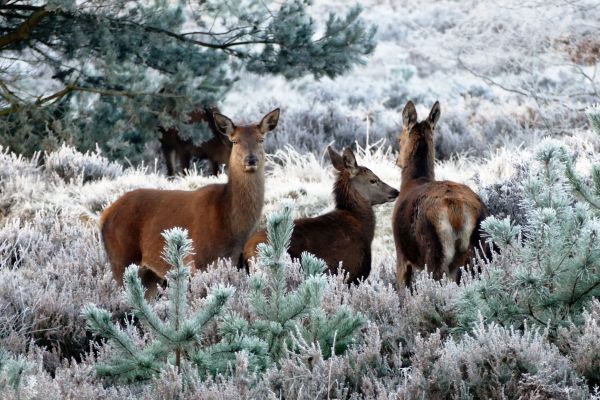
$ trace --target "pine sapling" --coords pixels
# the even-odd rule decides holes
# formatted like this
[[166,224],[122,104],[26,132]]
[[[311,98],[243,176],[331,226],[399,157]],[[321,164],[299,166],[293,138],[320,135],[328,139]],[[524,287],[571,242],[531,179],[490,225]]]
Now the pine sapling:
[[[117,353],[108,363],[97,367],[97,374],[127,381],[147,379],[157,374],[169,363],[179,368],[182,358],[193,359],[200,344],[203,329],[222,312],[227,301],[234,292],[233,288],[219,286],[213,290],[202,309],[188,316],[187,310],[188,306],[187,299],[190,269],[185,263],[185,259],[192,253],[192,243],[187,235],[187,231],[179,228],[173,228],[163,233],[166,243],[163,257],[173,267],[167,275],[168,295],[169,304],[168,321],[163,321],[144,297],[144,289],[138,274],[139,267],[133,265],[128,267],[124,277],[126,297],[132,308],[133,314],[152,336],[152,340],[142,348],[137,345],[132,337],[112,322],[112,316],[108,311],[100,309],[92,304],[86,306],[83,312],[87,320],[89,329],[98,335],[107,339],[114,347]],[[170,354],[174,356],[174,360],[169,359]]]
[[465,287],[459,305],[460,326],[469,331],[481,315],[485,321],[497,321],[506,327],[511,326],[523,328],[526,323],[548,329],[551,338],[555,337],[558,328],[573,322],[577,324],[582,323],[582,312],[592,299],[600,295],[600,222],[596,213],[590,210],[591,204],[573,182],[565,165],[565,150],[560,143],[553,140],[547,140],[540,145],[537,154],[537,170],[523,185],[525,197],[523,205],[527,215],[525,226],[515,226],[507,219],[500,220],[493,217],[486,219],[482,226],[501,251],[490,263],[484,266],[482,276]]
[[[592,166],[591,181],[591,185],[586,184],[585,180],[576,172],[571,159],[568,155],[566,149],[561,148],[561,159],[565,165],[565,170],[566,176],[574,191],[579,197],[589,204],[596,213],[600,213],[600,164],[596,164]],[[588,108],[586,112],[592,128],[596,134],[600,135],[600,104]]]
[[30,369],[32,368],[31,364],[27,362],[24,358],[20,356],[16,358],[11,357],[8,353],[2,349],[0,349],[0,393],[4,392],[10,389],[13,390],[17,399],[21,398],[20,393],[20,389],[23,375]]
[[304,272],[304,279],[295,290],[288,289],[286,281],[286,267],[291,263],[287,254],[293,229],[292,208],[290,204],[286,204],[281,211],[270,216],[267,223],[268,243],[259,245],[258,266],[261,270],[251,277],[250,292],[250,302],[257,318],[252,327],[258,337],[265,338],[272,360],[277,363],[285,352],[294,348],[294,336],[299,332],[308,342],[319,342],[325,357],[330,356],[332,345],[336,342],[335,351],[342,352],[353,339],[357,331],[364,323],[363,317],[342,306],[334,316],[329,316],[321,307],[323,292],[328,282],[324,274],[326,266],[323,261],[307,253],[303,253],[300,261]]

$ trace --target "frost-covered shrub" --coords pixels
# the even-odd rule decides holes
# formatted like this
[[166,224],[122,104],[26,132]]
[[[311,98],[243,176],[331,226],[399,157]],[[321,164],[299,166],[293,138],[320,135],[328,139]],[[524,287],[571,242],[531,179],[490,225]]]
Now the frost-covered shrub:
[[[3,254],[3,263],[0,267],[0,308],[9,315],[18,319],[12,323],[14,330],[5,341],[20,347],[23,343],[32,340],[40,345],[56,349],[61,356],[76,355],[86,350],[89,339],[81,313],[83,305],[93,302],[115,311],[121,310],[122,301],[108,265],[104,251],[95,226],[68,215],[59,215],[50,211],[37,214],[30,223],[23,224],[18,221],[9,221],[0,231],[0,235],[4,235],[7,253]],[[19,235],[20,229],[23,229],[23,235]]]
[[0,164],[3,168],[0,168],[0,185],[6,178],[17,175],[30,175],[36,173],[39,169],[38,165],[39,161],[39,153],[36,153],[32,158],[27,158],[12,152],[7,147],[0,146]]
[[322,350],[316,345],[303,342],[297,343],[302,351],[291,354],[282,361],[280,368],[271,368],[265,374],[264,380],[285,398],[314,399],[341,398],[349,398],[358,394],[371,398],[376,394],[385,395],[384,383],[392,388],[397,382],[399,376],[393,376],[399,371],[393,371],[382,356],[382,347],[380,333],[376,326],[370,325],[366,329],[363,335],[364,340],[361,345],[355,347],[343,355],[336,355],[325,359],[322,355]]
[[581,195],[584,191],[585,185],[563,165],[566,158],[565,150],[559,142],[547,139],[538,148],[531,174],[523,184],[524,198],[522,204],[526,214],[524,226],[515,225],[509,218],[501,219],[492,215],[481,225],[502,252],[484,266],[482,276],[467,286],[461,295],[459,317],[462,328],[468,330],[481,314],[485,321],[497,321],[504,326],[514,326],[520,329],[527,323],[547,328],[554,339],[557,329],[571,322],[582,323],[582,312],[592,299],[600,295],[600,222],[595,212],[585,202],[579,201],[567,183],[567,176]]
[[[522,160],[513,166],[515,172],[507,179],[499,182],[484,186],[479,190],[479,194],[487,208],[490,214],[499,219],[510,218],[511,222],[516,225],[523,226],[526,224],[526,210],[524,206],[525,195],[523,187],[523,181],[529,176],[530,170],[528,166],[527,161],[531,162],[531,160]],[[512,162],[512,160],[507,160],[507,162]]]
[[564,346],[563,352],[567,353],[576,371],[586,378],[590,385],[600,385],[600,301],[595,299],[588,310],[583,313],[583,317],[584,321],[582,325],[578,326],[574,324],[560,331],[559,343]]
[[23,377],[27,370],[27,369],[32,368],[22,356],[14,358],[12,357],[0,347],[0,392],[5,393],[11,391],[19,397],[21,389],[21,384]]
[[481,321],[470,335],[466,335],[461,338],[443,340],[439,333],[417,340],[416,352],[412,359],[411,373],[407,381],[407,391],[411,398],[446,399],[462,399],[466,398],[489,399],[521,398],[536,399],[584,399],[589,397],[588,390],[583,381],[574,371],[568,359],[561,354],[556,347],[549,343],[545,333],[536,328],[525,327],[524,332],[502,327],[496,324],[486,325]]
[[412,286],[412,294],[406,289],[401,311],[402,318],[401,323],[401,333],[406,342],[405,346],[412,351],[415,345],[416,338],[420,336],[424,337],[437,331],[445,338],[457,325],[458,319],[456,305],[460,291],[456,284],[445,279],[438,281],[434,280],[432,275],[424,271],[415,275],[415,280]]
[[592,126],[592,127],[597,134],[600,135],[600,104],[597,104],[597,105],[590,107],[586,110],[586,114]]
[[151,339],[142,340],[142,347],[135,342],[135,335],[131,335],[113,323],[111,313],[92,304],[86,305],[83,311],[89,329],[96,334],[107,338],[113,347],[115,353],[109,362],[97,367],[97,374],[126,382],[149,379],[170,365],[180,368],[183,360],[197,360],[209,358],[214,362],[210,364],[202,363],[201,373],[212,372],[224,372],[227,366],[227,361],[235,351],[243,350],[265,352],[264,346],[256,341],[252,342],[241,338],[236,342],[237,346],[220,346],[218,350],[197,348],[206,325],[222,313],[226,302],[233,293],[234,288],[216,287],[208,298],[204,307],[188,315],[188,283],[191,268],[184,261],[192,252],[192,242],[188,237],[187,231],[179,228],[174,228],[163,232],[166,244],[162,256],[172,267],[166,275],[169,295],[168,320],[164,322],[156,311],[144,297],[144,290],[139,274],[139,267],[134,265],[128,267],[124,276],[125,291],[128,302],[133,310],[133,314],[143,325]]
[[42,237],[36,229],[28,222],[23,222],[18,218],[6,222],[6,225],[0,228],[0,268],[18,268],[24,258],[29,257],[31,253],[35,251]]
[[93,180],[104,178],[104,177],[112,179],[122,174],[123,168],[120,164],[113,162],[102,156],[100,148],[97,147],[94,152],[87,151],[84,153],[79,152],[73,147],[63,144],[59,149],[45,154],[44,161],[44,165],[46,170],[54,172],[67,181],[75,179],[81,179],[83,183]]

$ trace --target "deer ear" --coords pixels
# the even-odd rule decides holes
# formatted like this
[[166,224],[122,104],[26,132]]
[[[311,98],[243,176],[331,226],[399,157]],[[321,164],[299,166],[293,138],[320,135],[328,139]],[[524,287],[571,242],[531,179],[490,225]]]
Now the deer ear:
[[213,112],[213,117],[215,124],[216,129],[223,135],[231,136],[235,129],[235,125],[233,123],[229,118],[224,115],[217,112]]
[[341,171],[344,169],[344,164],[342,156],[338,153],[330,146],[328,146],[327,149],[330,158],[333,166],[336,170]]
[[412,129],[412,128],[417,122],[417,114],[416,109],[413,102],[412,101],[408,101],[404,108],[402,113],[403,121],[403,127],[408,130]]
[[440,106],[439,101],[436,101],[433,106],[427,119],[430,125],[432,130],[436,127],[436,126],[441,114],[441,110]]
[[358,174],[359,168],[354,154],[351,149],[348,147],[344,150],[343,154],[344,168],[352,175],[350,176],[355,176]]
[[262,134],[266,134],[269,131],[274,130],[277,125],[280,113],[280,109],[278,108],[274,110],[265,115],[260,123],[259,127]]

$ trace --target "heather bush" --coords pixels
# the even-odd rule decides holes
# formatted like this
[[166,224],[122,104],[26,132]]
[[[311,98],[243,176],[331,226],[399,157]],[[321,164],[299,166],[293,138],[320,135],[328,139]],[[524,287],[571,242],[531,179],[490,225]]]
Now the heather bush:
[[[570,162],[575,177],[595,195],[593,172],[599,158],[587,134],[544,144],[544,154],[553,148],[551,161],[552,186],[545,190],[545,159],[525,148],[500,150],[485,158],[454,157],[436,164],[438,178],[467,183],[483,196],[502,228],[489,232],[503,251],[489,263],[482,262],[482,275],[456,283],[433,280],[427,273],[417,274],[413,291],[398,290],[395,281],[395,263],[389,218],[393,205],[378,206],[375,210],[378,219],[373,249],[373,267],[369,278],[359,285],[347,285],[343,275],[320,275],[318,259],[289,260],[284,251],[265,248],[266,256],[281,254],[281,258],[264,258],[249,275],[225,259],[189,277],[186,316],[195,315],[208,307],[216,287],[235,287],[221,315],[203,326],[201,339],[183,352],[177,369],[174,349],[161,359],[160,368],[141,384],[115,384],[96,375],[98,366],[111,367],[122,356],[113,343],[94,337],[86,328],[82,308],[91,302],[113,314],[110,320],[133,343],[140,356],[157,338],[142,316],[132,317],[123,289],[114,282],[98,232],[97,217],[104,207],[124,192],[141,186],[188,190],[226,179],[199,176],[196,172],[169,180],[152,168],[128,168],[117,177],[87,181],[77,178],[66,181],[33,160],[4,153],[0,199],[11,199],[6,216],[0,219],[0,347],[30,366],[21,376],[18,394],[10,387],[0,397],[30,399],[95,398],[118,399],[167,398],[308,398],[501,398],[579,398],[596,396],[593,386],[598,384],[598,304],[590,295],[570,308],[566,318],[548,328],[525,314],[500,319],[498,315],[531,302],[535,312],[561,304],[548,297],[523,297],[534,283],[522,279],[522,270],[536,265],[528,260],[534,236],[551,223],[568,227],[560,218],[583,222],[584,229],[568,229],[574,235],[545,237],[552,251],[539,260],[549,264],[565,240],[584,240],[596,218],[593,206],[581,206],[586,197],[575,192],[565,173]],[[284,199],[294,199],[298,215],[315,215],[331,207],[332,172],[321,157],[284,148],[268,158],[265,203],[264,225],[277,214],[282,222],[281,206]],[[356,152],[358,158],[389,182],[397,182],[400,175],[388,146],[373,144]],[[240,349],[239,334],[272,343],[273,357],[265,344],[268,362],[257,363],[256,351]],[[275,312],[276,304],[294,305],[308,291],[319,307],[304,307],[297,319]],[[160,288],[162,296],[148,305],[160,321],[170,321],[171,292]],[[359,316],[362,324],[344,339],[338,318]],[[567,272],[546,284],[540,293],[559,294]],[[542,224],[532,209],[548,210],[551,203],[557,217]],[[596,265],[592,256],[578,282],[587,285]],[[585,253],[572,251],[565,261],[571,268],[579,265]],[[465,303],[474,292],[480,312]],[[212,364],[215,369],[199,374],[198,365]],[[521,236],[504,235],[514,229],[519,220]],[[226,349],[226,358],[210,353],[210,349]],[[501,225],[504,217],[509,217],[513,225]],[[518,296],[495,298],[507,292]],[[203,357],[190,357],[205,349]],[[532,301],[541,298],[553,304]]]
[[97,147],[95,151],[87,151],[83,154],[79,152],[74,148],[63,144],[59,149],[45,154],[44,161],[44,166],[46,170],[54,172],[65,180],[81,179],[83,183],[93,180],[104,178],[113,179],[122,174],[123,168],[119,163],[112,162],[101,156],[101,150]]
[[451,338],[444,340],[438,332],[426,338],[418,338],[416,350],[412,360],[411,374],[407,382],[407,391],[412,398],[445,399],[483,398],[488,399],[523,398],[534,399],[583,399],[589,396],[588,390],[580,376],[575,372],[569,360],[561,354],[557,348],[547,341],[547,332],[525,326],[523,332],[493,324],[485,325],[481,320],[470,334],[457,339]]
[[[95,226],[80,220],[77,216],[46,211],[35,215],[31,222],[23,222],[17,219],[8,221],[0,229],[1,246],[0,261],[0,307],[9,318],[7,326],[13,326],[7,333],[0,329],[0,340],[8,349],[23,350],[32,339],[36,344],[56,350],[58,357],[76,356],[87,349],[90,338],[86,331],[84,321],[80,313],[83,305],[92,302],[117,312],[123,308],[117,288],[106,262],[106,257]],[[54,361],[49,358],[47,368],[55,368]]]
[[574,323],[560,331],[559,344],[563,347],[562,351],[567,354],[577,372],[587,379],[588,384],[596,386],[600,385],[600,303],[596,298],[583,314],[584,323],[575,325]]

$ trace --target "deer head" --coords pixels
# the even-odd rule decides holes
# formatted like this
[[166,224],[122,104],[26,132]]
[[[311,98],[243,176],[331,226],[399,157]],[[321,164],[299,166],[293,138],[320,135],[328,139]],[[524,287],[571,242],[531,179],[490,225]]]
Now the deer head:
[[328,151],[330,157],[334,168],[340,172],[338,179],[347,179],[350,186],[372,205],[380,204],[392,201],[398,196],[399,192],[395,189],[385,183],[375,174],[368,168],[358,165],[354,154],[350,148],[346,148],[340,156],[330,145]]
[[277,126],[280,110],[276,109],[264,116],[260,123],[256,124],[236,126],[229,118],[222,114],[218,113],[213,113],[216,128],[219,132],[227,137],[233,145],[229,163],[230,168],[240,169],[247,173],[253,173],[264,167],[265,155],[263,144],[266,134]]

